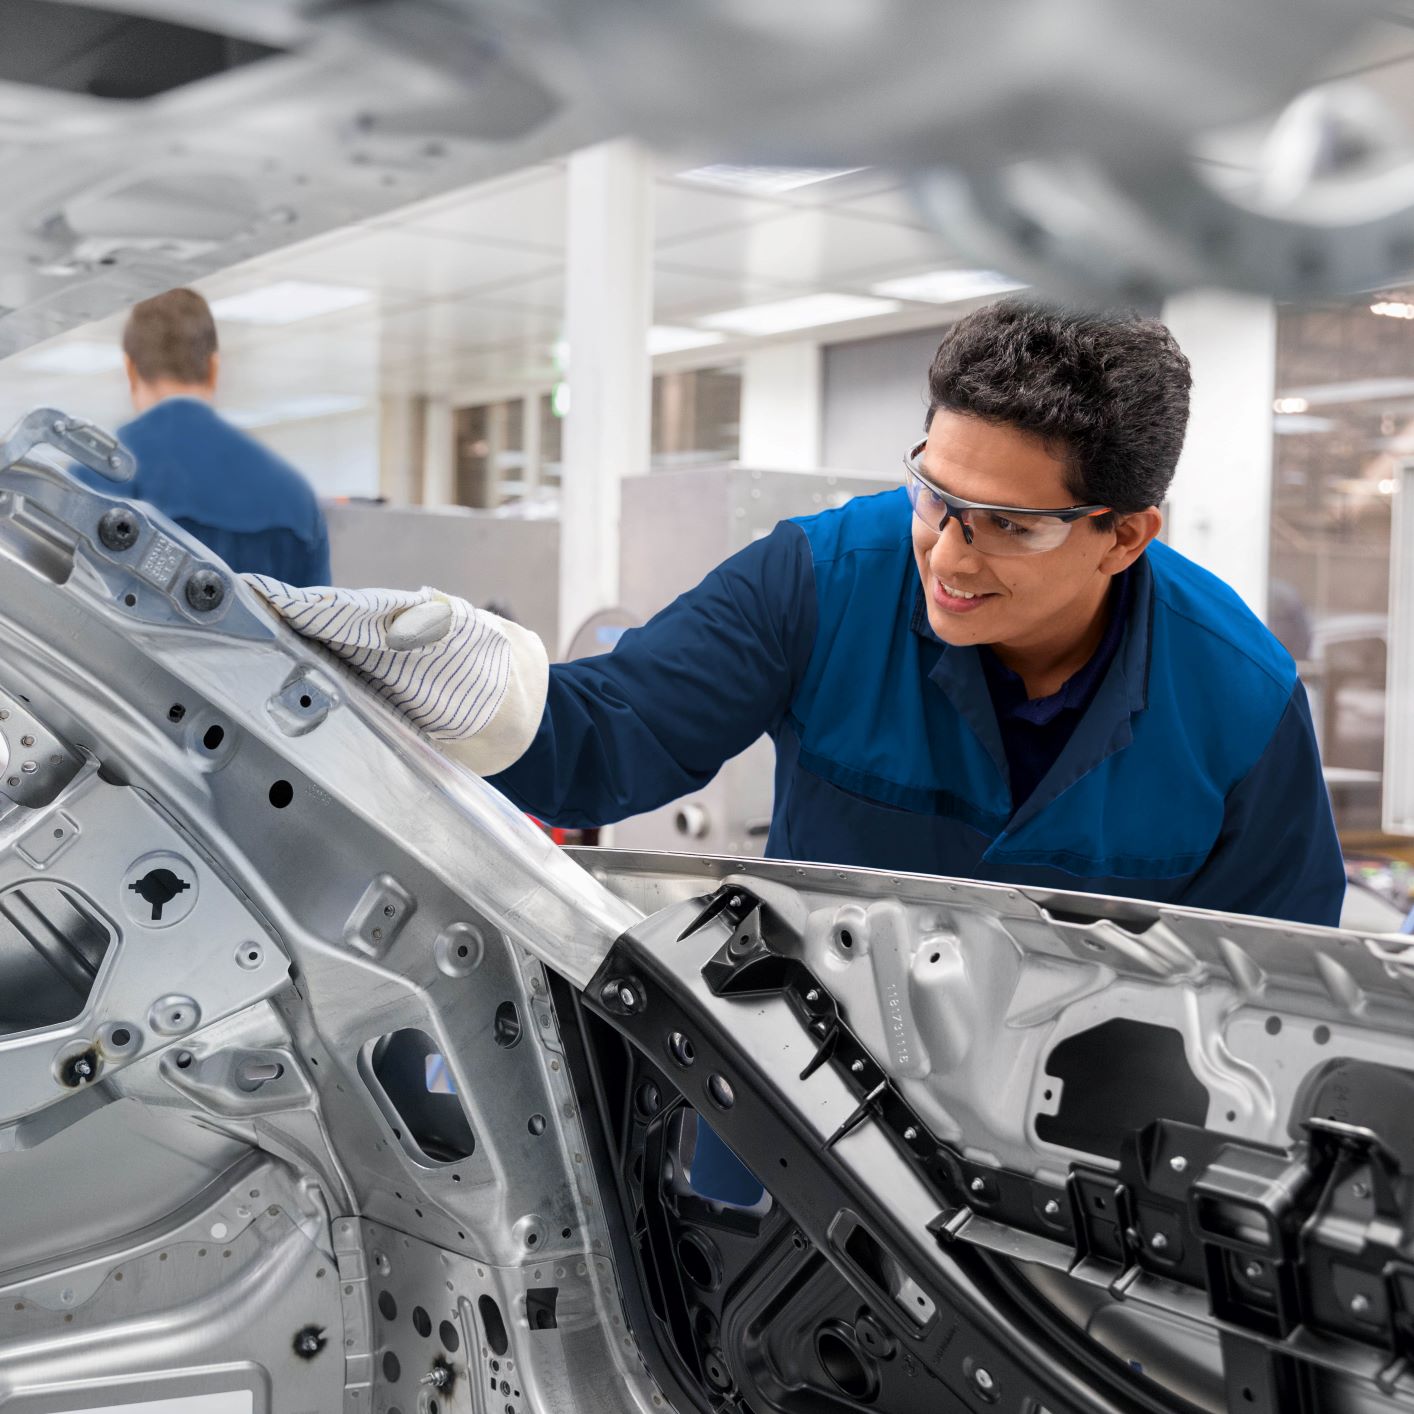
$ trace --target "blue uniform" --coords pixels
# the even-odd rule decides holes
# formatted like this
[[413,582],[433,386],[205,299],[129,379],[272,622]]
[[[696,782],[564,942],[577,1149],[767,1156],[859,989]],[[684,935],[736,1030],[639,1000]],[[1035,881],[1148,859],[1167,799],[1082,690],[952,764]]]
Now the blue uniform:
[[[137,458],[137,477],[120,492],[148,502],[197,538],[234,571],[265,574],[298,586],[325,585],[331,581],[326,523],[309,483],[282,459],[221,418],[204,400],[174,396],[163,400],[119,430],[118,436]],[[84,468],[73,469],[88,484],[111,495],[120,488]]]
[[775,799],[767,855],[1133,897],[1330,925],[1337,923],[1344,891],[1343,867],[1305,696],[1290,657],[1226,585],[1169,548],[1154,543],[1129,572],[1123,632],[1103,677],[1054,762],[1024,799],[1014,801],[1004,745],[979,648],[946,646],[930,629],[912,549],[910,506],[899,489],[788,523],[728,560],[607,655],[552,667],[545,715],[530,749],[494,782],[523,808],[560,825],[598,825],[650,809],[703,786],[728,759],[768,731],[776,746]]

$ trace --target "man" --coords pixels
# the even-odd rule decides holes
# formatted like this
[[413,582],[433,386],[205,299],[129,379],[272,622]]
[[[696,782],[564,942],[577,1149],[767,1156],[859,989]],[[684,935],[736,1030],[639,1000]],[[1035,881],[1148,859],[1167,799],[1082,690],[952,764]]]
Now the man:
[[946,336],[932,364],[926,439],[907,449],[904,487],[776,527],[603,656],[546,668],[522,634],[454,604],[452,632],[410,653],[389,652],[389,632],[436,637],[431,591],[395,602],[263,591],[294,626],[328,642],[384,692],[529,812],[562,825],[600,825],[656,806],[707,783],[723,762],[769,731],[778,752],[768,855],[1136,897],[1332,925],[1339,920],[1344,873],[1304,693],[1289,656],[1228,587],[1154,539],[1186,429],[1190,375],[1186,359],[1162,324],[1137,318],[1068,313],[1010,300],[966,316]]
[[[217,334],[211,311],[202,296],[190,289],[175,289],[135,305],[123,332],[123,353],[136,419],[119,429],[119,438],[137,457],[137,475],[128,492],[153,505],[201,541],[235,570],[270,575],[296,585],[327,584],[331,578],[326,524],[311,488],[299,473],[263,446],[219,417],[212,406],[219,367]],[[113,485],[78,467],[74,473],[94,487],[112,494]]]

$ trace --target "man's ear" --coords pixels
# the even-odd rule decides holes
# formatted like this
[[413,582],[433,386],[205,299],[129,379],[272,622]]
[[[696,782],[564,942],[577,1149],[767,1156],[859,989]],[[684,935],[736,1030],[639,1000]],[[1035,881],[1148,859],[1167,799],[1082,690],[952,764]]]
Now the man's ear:
[[124,369],[129,385],[130,391],[135,394],[141,380],[134,361],[130,355],[124,352],[122,356]]
[[1163,524],[1162,514],[1155,506],[1142,511],[1121,515],[1114,528],[1114,544],[1102,558],[1099,568],[1105,573],[1115,575],[1129,568],[1161,531]]
[[220,354],[217,352],[212,354],[209,361],[207,377],[205,385],[209,392],[214,393],[217,384],[220,368]]

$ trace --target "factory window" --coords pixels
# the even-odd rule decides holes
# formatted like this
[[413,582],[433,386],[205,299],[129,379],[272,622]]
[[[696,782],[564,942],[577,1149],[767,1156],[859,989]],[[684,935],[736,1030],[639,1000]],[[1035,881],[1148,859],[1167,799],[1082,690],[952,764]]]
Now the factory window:
[[516,399],[458,409],[455,415],[455,495],[458,504],[474,508],[494,508],[519,495],[525,476],[524,399]]
[[1379,829],[1385,732],[1387,626],[1393,495],[1398,461],[1414,455],[1414,322],[1373,314],[1369,300],[1280,310],[1278,319],[1269,625],[1299,662],[1311,701],[1339,827],[1347,849],[1373,843]]
[[740,454],[741,370],[734,366],[658,374],[652,381],[651,470],[667,470],[687,466],[737,460]]

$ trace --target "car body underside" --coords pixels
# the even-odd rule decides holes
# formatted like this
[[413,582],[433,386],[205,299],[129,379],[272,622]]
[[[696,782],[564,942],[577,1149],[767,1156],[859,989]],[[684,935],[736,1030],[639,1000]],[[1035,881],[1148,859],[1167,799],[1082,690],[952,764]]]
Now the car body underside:
[[28,1414],[105,1411],[597,1414],[620,1410],[843,1411],[1379,1411],[1414,1407],[1409,1176],[1414,1167],[1414,950],[1404,941],[1121,901],[779,862],[561,851],[482,782],[447,763],[330,659],[280,626],[227,570],[148,508],[80,488],[51,454],[124,473],[125,453],[82,423],[36,412],[0,451],[0,1408]]

